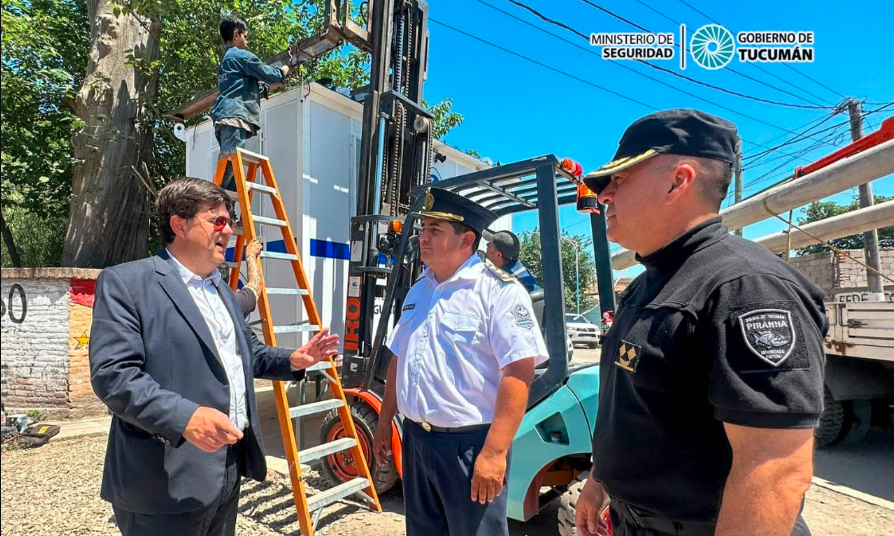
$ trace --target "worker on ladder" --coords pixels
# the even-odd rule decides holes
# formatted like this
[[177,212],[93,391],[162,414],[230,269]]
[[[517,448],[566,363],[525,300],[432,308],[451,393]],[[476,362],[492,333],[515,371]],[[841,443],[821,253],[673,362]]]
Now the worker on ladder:
[[[267,94],[268,84],[285,82],[289,69],[288,65],[284,65],[279,68],[270,67],[252,53],[246,50],[248,30],[245,22],[236,17],[228,16],[220,22],[220,34],[226,46],[226,51],[219,67],[218,74],[219,94],[215,101],[212,112],[212,119],[220,149],[220,157],[236,148],[244,148],[246,140],[254,136],[260,128],[260,97]],[[234,172],[229,163],[221,185],[228,191],[235,191]]]

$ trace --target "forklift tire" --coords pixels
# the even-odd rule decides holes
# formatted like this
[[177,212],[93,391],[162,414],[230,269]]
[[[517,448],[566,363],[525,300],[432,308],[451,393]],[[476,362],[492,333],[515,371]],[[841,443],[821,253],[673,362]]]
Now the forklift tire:
[[[576,505],[587,478],[588,472],[582,473],[569,484],[566,492],[561,496],[558,511],[558,534],[561,536],[579,536],[575,526]],[[608,521],[608,508],[606,507],[601,514],[609,525],[608,534],[611,536],[612,532],[610,521]]]
[[588,348],[591,349],[595,349],[597,348],[599,344],[597,343],[588,343]]
[[575,526],[575,510],[577,501],[580,496],[580,492],[584,485],[586,472],[576,478],[570,483],[566,492],[561,496],[558,511],[558,534],[561,536],[578,536]]
[[844,402],[835,400],[831,392],[827,386],[824,386],[824,409],[820,417],[819,423],[815,431],[815,440],[817,448],[824,448],[841,442],[847,434],[848,424],[846,417],[847,409]]
[[[392,488],[399,479],[396,466],[393,460],[386,466],[380,466],[375,462],[372,448],[374,433],[378,425],[378,412],[363,401],[355,401],[350,407],[361,448],[368,464],[377,494],[381,494]],[[350,450],[345,450],[326,457],[322,460],[322,472],[333,486],[343,483],[358,476]],[[321,426],[320,439],[321,443],[333,441],[345,437],[345,432],[338,415],[337,411],[333,410],[327,414]]]

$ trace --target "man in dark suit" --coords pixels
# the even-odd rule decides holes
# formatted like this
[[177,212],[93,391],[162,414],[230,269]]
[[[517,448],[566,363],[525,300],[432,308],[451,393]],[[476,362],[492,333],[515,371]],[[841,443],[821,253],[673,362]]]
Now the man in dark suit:
[[154,257],[107,268],[97,280],[90,348],[91,381],[95,392],[113,413],[101,490],[102,498],[112,503],[119,528],[124,536],[201,536],[234,535],[241,476],[264,480],[266,469],[252,378],[283,380],[301,379],[305,368],[337,352],[338,338],[324,329],[297,351],[263,345],[246,325],[232,291],[221,282],[217,266],[223,261],[234,223],[230,216],[231,204],[225,190],[205,180],[185,178],[172,182],[160,191],[157,201],[157,214],[165,249]]

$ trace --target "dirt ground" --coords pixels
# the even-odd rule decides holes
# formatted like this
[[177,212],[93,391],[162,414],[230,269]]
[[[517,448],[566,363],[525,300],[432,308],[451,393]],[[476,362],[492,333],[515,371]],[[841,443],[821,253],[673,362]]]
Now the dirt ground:
[[[90,437],[52,443],[38,449],[6,451],[2,454],[0,528],[3,536],[64,535],[93,535],[114,536],[118,534],[111,522],[111,507],[98,497],[106,437]],[[870,503],[818,486],[813,486],[809,492],[804,514],[815,536],[877,536],[894,534],[894,509]],[[237,532],[241,536],[299,536],[288,480],[274,475],[263,483],[244,481],[242,491]],[[327,508],[321,520],[318,534],[330,536],[400,536],[404,534],[402,496],[398,490],[383,496],[383,513],[371,513],[357,502],[345,501]],[[557,534],[555,506],[527,523],[510,522],[510,531],[513,536],[544,536]],[[324,484],[318,475],[310,473],[307,482],[314,489]],[[887,436],[878,447],[887,452],[883,457],[888,458],[892,451]],[[887,465],[876,471],[894,477]],[[885,478],[889,487],[894,478]]]

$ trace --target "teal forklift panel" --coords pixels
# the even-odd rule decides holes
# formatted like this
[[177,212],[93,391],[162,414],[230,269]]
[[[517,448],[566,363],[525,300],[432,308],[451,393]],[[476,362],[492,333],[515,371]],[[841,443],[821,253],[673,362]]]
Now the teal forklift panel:
[[523,419],[513,443],[511,464],[509,468],[507,514],[509,518],[525,522],[524,502],[529,487],[537,474],[545,467],[557,460],[570,455],[589,455],[591,451],[592,428],[578,399],[571,390],[564,386],[527,412]]

